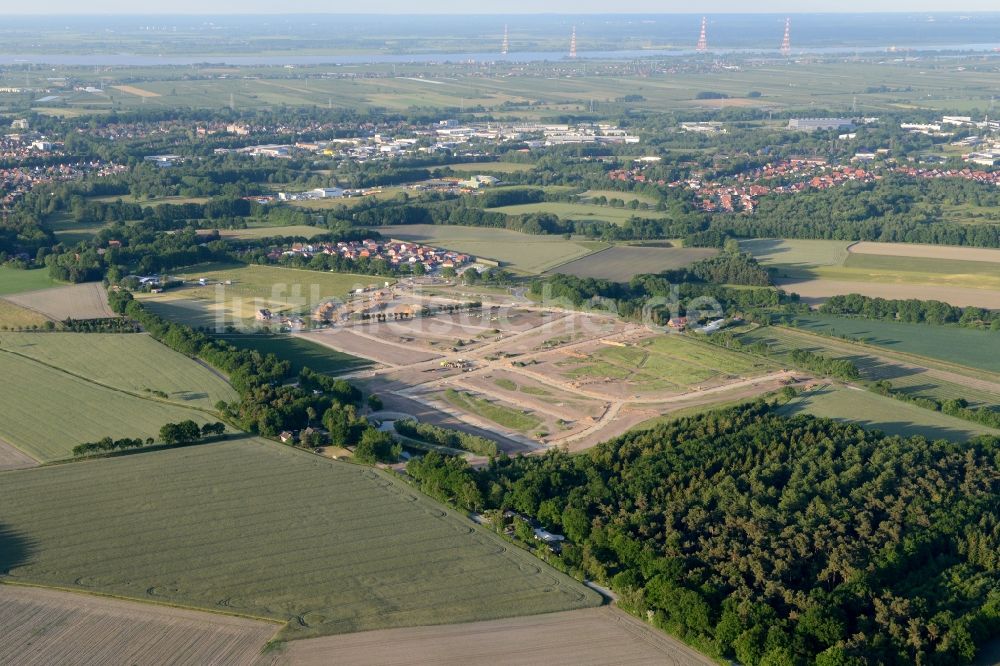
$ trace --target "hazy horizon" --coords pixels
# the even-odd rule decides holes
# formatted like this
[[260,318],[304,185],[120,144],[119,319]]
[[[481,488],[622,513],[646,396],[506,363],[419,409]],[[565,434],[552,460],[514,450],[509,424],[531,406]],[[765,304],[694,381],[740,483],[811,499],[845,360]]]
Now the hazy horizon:
[[871,13],[933,14],[950,15],[965,13],[999,13],[995,3],[982,0],[973,0],[943,9],[939,2],[892,0],[876,3],[848,0],[827,11],[802,11],[802,2],[780,0],[756,4],[751,10],[745,3],[732,0],[704,3],[696,10],[683,3],[664,3],[651,0],[637,0],[612,12],[607,11],[607,3],[594,0],[560,0],[545,3],[544,9],[539,8],[539,3],[522,0],[513,0],[505,4],[506,11],[477,11],[478,5],[447,0],[426,1],[417,12],[411,3],[400,0],[377,0],[367,3],[365,12],[358,12],[355,5],[340,8],[324,0],[300,0],[279,4],[262,0],[179,0],[150,2],[141,12],[135,12],[135,3],[124,0],[91,0],[82,11],[81,4],[73,0],[49,0],[41,11],[37,5],[26,5],[0,10],[0,16],[68,16],[116,15],[123,16],[247,15],[371,15],[376,14],[411,15],[443,14],[448,15],[496,15],[541,14],[565,15],[680,14],[848,14]]

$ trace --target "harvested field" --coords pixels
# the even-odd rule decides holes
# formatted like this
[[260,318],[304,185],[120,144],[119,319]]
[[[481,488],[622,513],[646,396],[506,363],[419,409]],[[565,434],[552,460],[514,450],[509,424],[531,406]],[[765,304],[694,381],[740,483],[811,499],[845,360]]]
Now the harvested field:
[[211,410],[218,401],[233,401],[238,397],[227,381],[208,368],[158,342],[145,333],[130,334],[30,333],[0,333],[0,349],[23,356],[94,383],[144,396],[156,391],[166,394],[166,399],[182,405]]
[[862,241],[849,246],[849,253],[854,254],[860,254],[950,260],[963,261],[1000,263],[1000,249],[989,249],[983,248],[901,243],[885,243]]
[[0,404],[4,405],[4,415],[0,422],[0,437],[41,462],[70,457],[73,446],[105,437],[156,437],[162,424],[190,419],[200,424],[217,420],[204,412],[152,399],[145,399],[114,389],[105,387],[6,351],[0,351],[0,373],[5,379],[0,385]]
[[531,171],[535,165],[531,163],[503,162],[469,162],[445,165],[449,168],[458,173],[466,174],[487,173],[515,173]]
[[702,259],[717,255],[717,250],[706,248],[692,248],[629,246],[620,246],[609,248],[551,269],[547,273],[552,274],[561,273],[586,278],[606,279],[619,282],[627,282],[637,275],[651,273],[658,273],[683,267]]
[[0,327],[12,329],[20,328],[43,327],[47,321],[53,321],[40,313],[39,313],[4,299],[0,298]]
[[587,666],[660,664],[664,666],[708,666],[716,663],[674,639],[615,608],[603,607],[531,617],[433,627],[385,630],[292,642],[279,653],[279,663],[302,665],[339,664],[400,666],[418,663],[424,664],[476,666],[543,664],[550,666]]
[[353,356],[392,366],[413,364],[440,358],[440,355],[415,349],[402,343],[390,343],[382,340],[376,335],[370,334],[359,328],[349,330],[343,329],[325,329],[301,334],[302,338]]
[[87,664],[270,664],[275,658],[260,655],[261,649],[280,627],[274,623],[68,592],[31,587],[0,585],[0,626],[4,626],[4,640],[0,642],[0,662],[9,666],[44,665],[62,663]]
[[22,469],[38,465],[37,461],[7,442],[0,440],[0,471],[18,469]]
[[60,321],[68,318],[79,319],[115,317],[108,304],[107,294],[102,283],[94,282],[56,287],[6,296],[8,301],[39,313],[54,320]]
[[130,85],[115,85],[111,87],[120,91],[143,98],[150,98],[159,97],[162,96],[158,93],[146,90]]
[[889,299],[907,299],[938,300],[959,307],[973,306],[1000,310],[1000,291],[985,289],[928,285],[885,283],[837,280],[823,278],[809,279],[790,278],[776,281],[783,290],[800,294],[803,302],[815,305],[824,302],[832,296],[853,293]]
[[30,537],[30,553],[8,564],[10,581],[71,588],[289,622],[282,633],[286,639],[387,628],[478,621],[599,606],[600,596],[465,518],[415,491],[400,480],[374,469],[335,461],[259,439],[246,439],[5,473],[0,488],[0,518],[10,534]]

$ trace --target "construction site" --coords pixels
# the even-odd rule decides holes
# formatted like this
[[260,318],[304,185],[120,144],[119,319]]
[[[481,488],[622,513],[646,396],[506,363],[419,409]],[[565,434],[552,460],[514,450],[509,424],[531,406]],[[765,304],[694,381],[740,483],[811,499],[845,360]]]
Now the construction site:
[[395,287],[380,301],[395,308],[407,307],[422,316],[349,317],[339,324],[298,334],[314,342],[374,362],[374,366],[347,376],[384,400],[387,409],[440,425],[455,427],[496,439],[507,452],[522,452],[556,446],[578,451],[620,434],[640,424],[679,410],[718,404],[765,394],[796,380],[792,374],[767,361],[713,346],[694,333],[666,333],[604,314],[551,309],[519,298],[486,300],[471,309],[458,293],[454,300],[441,296],[427,297]]

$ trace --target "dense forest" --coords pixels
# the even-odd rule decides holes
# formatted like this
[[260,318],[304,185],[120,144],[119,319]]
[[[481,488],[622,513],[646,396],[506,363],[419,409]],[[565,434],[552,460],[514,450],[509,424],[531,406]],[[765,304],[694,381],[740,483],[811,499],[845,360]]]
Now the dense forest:
[[568,537],[559,560],[572,572],[609,584],[621,596],[620,605],[714,654],[734,658],[746,666],[788,664],[863,665],[968,664],[986,640],[1000,633],[1000,441],[985,438],[962,444],[886,435],[846,424],[806,416],[782,417],[767,403],[759,402],[633,432],[576,456],[553,451],[542,457],[500,458],[480,473],[457,461],[431,455],[407,468],[424,490],[469,509],[513,509]]

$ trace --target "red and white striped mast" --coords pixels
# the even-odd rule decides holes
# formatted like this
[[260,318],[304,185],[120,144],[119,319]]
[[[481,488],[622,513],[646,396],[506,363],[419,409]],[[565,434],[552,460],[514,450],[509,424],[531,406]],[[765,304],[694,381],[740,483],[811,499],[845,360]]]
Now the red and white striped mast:
[[786,18],[784,35],[780,50],[780,51],[783,56],[787,56],[791,55],[791,41],[790,37],[791,23],[791,18]]
[[707,21],[706,17],[702,17],[700,35],[696,47],[696,51],[700,53],[706,52],[708,50],[707,33]]

